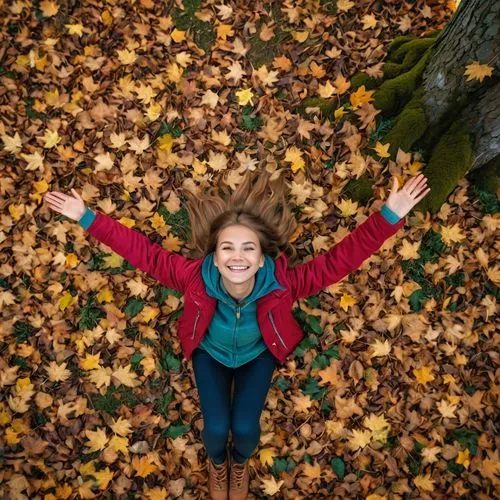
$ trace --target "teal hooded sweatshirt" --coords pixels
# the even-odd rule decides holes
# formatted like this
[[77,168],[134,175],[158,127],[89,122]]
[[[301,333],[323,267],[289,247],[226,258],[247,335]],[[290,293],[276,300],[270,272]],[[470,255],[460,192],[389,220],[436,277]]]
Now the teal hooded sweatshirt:
[[205,285],[207,294],[217,300],[216,310],[207,331],[198,347],[207,351],[215,359],[226,366],[232,368],[236,368],[250,361],[267,349],[260,332],[257,320],[257,299],[276,289],[285,289],[275,278],[275,264],[273,258],[265,254],[264,265],[255,275],[255,282],[252,292],[240,302],[236,301],[224,288],[221,275],[218,269],[213,263],[213,252],[205,257],[202,263],[202,275]]

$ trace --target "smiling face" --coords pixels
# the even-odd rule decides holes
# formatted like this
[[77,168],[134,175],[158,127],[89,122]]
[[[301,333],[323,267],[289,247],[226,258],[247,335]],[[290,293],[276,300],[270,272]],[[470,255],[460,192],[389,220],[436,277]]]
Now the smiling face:
[[[235,284],[243,284],[249,281],[264,264],[264,257],[257,234],[246,226],[236,224],[224,228],[219,234],[217,245],[214,255],[214,262],[218,268],[222,276],[228,281]],[[244,267],[244,270],[230,269],[234,267]]]

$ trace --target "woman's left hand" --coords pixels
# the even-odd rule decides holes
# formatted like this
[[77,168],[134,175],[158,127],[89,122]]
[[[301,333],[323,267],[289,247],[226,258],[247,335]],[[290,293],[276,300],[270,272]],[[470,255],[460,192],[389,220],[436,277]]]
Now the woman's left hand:
[[390,194],[385,204],[390,209],[401,218],[405,216],[414,206],[430,192],[430,188],[427,187],[427,179],[423,174],[419,174],[406,182],[402,189],[398,191],[398,180],[394,175],[393,182]]

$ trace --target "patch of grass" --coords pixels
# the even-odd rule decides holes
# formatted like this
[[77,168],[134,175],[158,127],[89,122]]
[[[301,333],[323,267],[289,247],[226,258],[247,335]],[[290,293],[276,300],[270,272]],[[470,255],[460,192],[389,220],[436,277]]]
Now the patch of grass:
[[171,231],[175,236],[183,241],[187,242],[189,237],[190,231],[190,224],[188,212],[184,206],[176,213],[170,213],[166,207],[160,205],[158,212],[163,218],[167,224],[171,226]]
[[118,407],[123,404],[130,408],[135,406],[141,402],[136,397],[130,388],[124,386],[116,387],[114,385],[110,385],[107,389],[106,395],[96,394],[91,394],[92,405],[98,410],[105,411],[108,413],[114,414]]
[[195,16],[196,12],[201,7],[201,0],[183,0],[184,10],[178,8],[173,13],[173,18],[176,28],[180,30],[190,30],[193,34],[193,38],[196,44],[206,52],[210,51],[213,42],[215,38],[213,27],[211,23],[202,21]]

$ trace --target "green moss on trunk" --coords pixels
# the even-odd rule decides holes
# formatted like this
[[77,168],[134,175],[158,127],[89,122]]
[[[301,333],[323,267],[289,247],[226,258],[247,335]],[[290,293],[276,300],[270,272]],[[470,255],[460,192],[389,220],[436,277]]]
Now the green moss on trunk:
[[396,119],[392,128],[384,138],[384,143],[390,143],[389,151],[394,159],[399,148],[406,152],[410,151],[411,147],[422,137],[426,130],[428,125],[427,119],[424,110],[422,100],[424,89],[420,87],[415,91],[413,96]]
[[390,61],[396,63],[401,63],[405,66],[413,66],[435,42],[434,38],[418,38],[405,43],[396,49],[391,55]]
[[423,211],[429,210],[433,212],[438,211],[449,195],[457,185],[458,181],[465,176],[470,167],[472,159],[472,140],[465,124],[458,119],[440,139],[432,151],[429,162],[423,173],[428,179],[428,184],[431,189],[430,193],[414,208]]
[[497,156],[485,165],[472,171],[467,178],[481,191],[484,191],[496,195],[498,190],[500,189],[500,156]]
[[374,94],[374,104],[376,108],[381,110],[385,116],[393,116],[399,112],[406,103],[410,100],[415,89],[420,85],[421,77],[429,56],[429,49],[414,67],[409,71],[393,79],[385,81]]
[[377,88],[383,80],[374,78],[363,72],[357,72],[351,79],[351,87],[352,91],[356,90],[364,84],[366,90],[371,90]]
[[372,188],[375,183],[375,179],[362,176],[358,179],[353,179],[348,182],[344,188],[343,193],[353,201],[357,201],[364,205],[368,202],[373,195],[373,191]]
[[337,106],[335,100],[331,99],[327,99],[319,97],[310,97],[305,99],[296,107],[295,111],[303,115],[307,116],[306,108],[311,107],[311,108],[318,107],[323,116],[332,120],[334,118],[333,114]]

